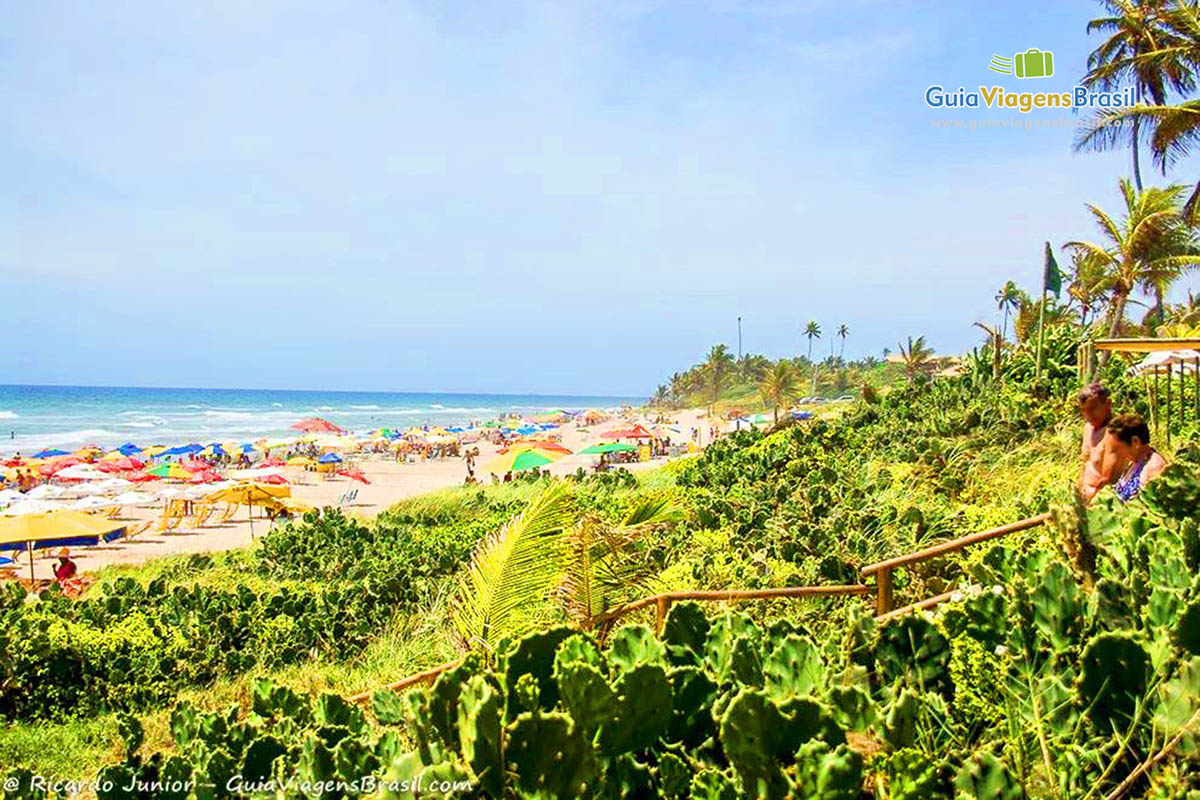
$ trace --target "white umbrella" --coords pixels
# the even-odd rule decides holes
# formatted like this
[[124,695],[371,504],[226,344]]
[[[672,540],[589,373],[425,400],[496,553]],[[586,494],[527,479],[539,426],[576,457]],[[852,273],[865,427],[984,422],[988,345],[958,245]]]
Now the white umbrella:
[[60,497],[67,492],[64,487],[47,484],[43,484],[35,487],[25,494],[25,498],[33,500],[45,500]]
[[[240,480],[255,480],[274,475],[286,477],[280,467],[263,467],[261,468],[238,470],[231,470],[226,473],[228,477]],[[209,493],[214,490],[210,489]]]
[[99,480],[108,476],[106,474],[95,467],[87,464],[77,464],[58,471],[55,475],[56,478],[73,480]]
[[136,506],[153,504],[157,502],[156,498],[148,494],[136,491],[129,491],[113,497],[113,502],[125,506]]
[[100,481],[94,485],[103,491],[109,492],[126,489],[134,484],[130,481],[120,478],[113,477],[106,480]]
[[0,514],[11,516],[30,514],[39,514],[58,509],[63,508],[63,504],[49,501],[36,500],[26,500],[13,505],[0,512]]
[[96,483],[83,483],[76,485],[67,487],[63,487],[63,493],[60,497],[72,496],[81,497],[98,494],[103,494],[106,490],[102,488]]
[[184,490],[177,487],[168,487],[161,490],[157,493],[160,500],[164,500],[173,499],[181,497],[185,494]]
[[118,504],[115,501],[109,498],[92,496],[94,497],[86,497],[76,501],[70,506],[76,510],[87,510],[99,508],[110,508]]
[[1200,359],[1200,351],[1192,350],[1175,350],[1171,351],[1159,351],[1151,353],[1139,363],[1129,368],[1127,372],[1131,374],[1169,374],[1174,372],[1195,370],[1196,359]]
[[192,486],[182,490],[182,497],[187,499],[198,500],[206,497],[216,491],[207,484],[199,484],[201,485]]
[[24,499],[25,495],[14,490],[4,489],[0,491],[0,505],[5,505],[18,502]]

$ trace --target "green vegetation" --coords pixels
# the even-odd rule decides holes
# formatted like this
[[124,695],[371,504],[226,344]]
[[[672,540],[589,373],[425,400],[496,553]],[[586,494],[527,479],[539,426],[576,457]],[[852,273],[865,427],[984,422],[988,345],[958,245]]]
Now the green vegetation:
[[[30,771],[80,779],[196,781],[195,797],[225,797],[229,780],[372,781],[323,793],[330,797],[425,795],[441,782],[467,781],[473,794],[494,797],[1022,798],[1088,800],[1113,794],[1161,800],[1200,795],[1200,431],[1194,418],[1157,419],[1154,441],[1173,464],[1128,505],[1106,494],[1086,510],[1077,502],[1079,343],[1103,334],[1178,335],[1200,324],[1199,305],[1162,302],[1173,283],[1198,262],[1193,210],[1178,187],[1143,188],[1139,176],[1121,186],[1126,208],[1119,219],[1092,207],[1102,240],[1070,242],[1066,298],[1034,299],[1009,280],[996,295],[999,325],[978,324],[988,338],[947,376],[922,336],[903,336],[897,361],[843,361],[849,328],[835,327],[827,360],[813,360],[820,323],[806,325],[807,355],[773,361],[715,345],[704,360],[658,389],[656,407],[768,408],[780,418],[770,431],[741,431],[661,470],[449,490],[399,504],[368,524],[328,509],[274,529],[249,551],[109,570],[81,601],[5,594],[0,607],[0,762],[27,788]],[[1172,107],[1169,92],[1192,91],[1191,65],[1200,63],[1200,17],[1192,3],[1109,3],[1113,14],[1092,26],[1112,37],[1092,56],[1090,84],[1134,80],[1153,106],[1101,113],[1091,145],[1143,125],[1158,160],[1194,142],[1191,101]],[[657,635],[650,606],[617,620],[610,612],[634,598],[667,591],[857,583],[866,564],[1046,511],[1051,523],[901,570],[893,576],[898,605],[950,593],[937,608],[880,622],[860,597],[746,603],[737,609],[677,602]],[[1151,398],[1120,355],[1094,367],[1120,410],[1152,414]],[[811,394],[858,393],[835,417],[799,422],[781,418],[807,383]],[[344,698],[447,661],[458,662],[427,688],[375,692],[365,710]],[[1138,293],[1155,301],[1140,323],[1127,318]]]

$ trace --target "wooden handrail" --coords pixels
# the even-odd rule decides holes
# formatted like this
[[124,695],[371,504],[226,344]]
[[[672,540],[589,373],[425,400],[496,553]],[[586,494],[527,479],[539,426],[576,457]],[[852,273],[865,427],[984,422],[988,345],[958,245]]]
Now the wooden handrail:
[[861,584],[845,585],[785,587],[755,590],[696,590],[668,592],[639,599],[618,607],[592,618],[589,622],[592,626],[610,621],[653,604],[659,609],[658,617],[659,629],[665,618],[666,612],[672,603],[685,600],[695,600],[711,602],[820,596],[863,595],[869,593],[869,588]]
[[863,576],[876,575],[876,614],[878,618],[888,618],[893,606],[892,570],[962,549],[969,545],[1039,526],[1049,520],[1050,514],[1044,513],[1039,515],[995,528],[975,533],[933,546],[917,552],[903,555],[863,567],[860,571]]
[[[593,626],[614,620],[640,609],[653,605],[656,610],[656,632],[661,631],[671,604],[682,600],[695,600],[711,602],[825,596],[865,595],[871,590],[864,584],[785,587],[753,590],[697,590],[666,592],[638,599],[591,618],[588,625]],[[899,609],[892,610],[891,570],[961,549],[972,544],[1039,526],[1049,520],[1050,513],[1044,514],[942,543],[917,552],[900,556],[863,567],[860,571],[863,576],[876,575],[876,620],[885,621],[919,609],[931,607],[951,597],[951,591]],[[382,689],[398,691],[435,678],[443,672],[458,665],[461,661],[452,661],[407,677],[392,684],[363,692],[348,699],[355,703],[366,703],[375,691]]]
[[956,592],[950,591],[926,599],[913,604],[896,609],[875,617],[875,623],[883,623],[916,611],[931,608],[947,600],[951,599]]
[[1098,339],[1093,341],[1092,345],[1095,349],[1102,350],[1125,352],[1153,352],[1182,349],[1200,349],[1200,338],[1192,337],[1158,338],[1154,339],[1138,338],[1124,338]]
[[360,704],[367,702],[375,692],[383,690],[400,691],[409,687],[435,678],[442,673],[459,665],[461,660],[444,663],[420,673],[409,676],[389,685],[374,688],[350,697],[349,702]]
[[1045,523],[1050,517],[1049,512],[1006,525],[961,537],[957,539],[941,543],[919,551],[903,555],[862,567],[860,571],[865,576],[884,570],[889,570],[926,560],[950,552],[958,550],[975,543],[1036,527]]
[[[864,595],[869,592],[869,587],[859,584],[847,585],[788,587],[754,590],[703,590],[668,592],[638,599],[589,620],[592,626],[615,619],[642,608],[652,605],[656,606],[656,631],[660,631],[671,603],[684,600],[723,601],[819,596]],[[443,672],[455,667],[462,661],[455,661],[442,664],[385,686],[365,691],[349,698],[350,703],[366,703],[376,691],[383,690],[400,691],[435,678]]]

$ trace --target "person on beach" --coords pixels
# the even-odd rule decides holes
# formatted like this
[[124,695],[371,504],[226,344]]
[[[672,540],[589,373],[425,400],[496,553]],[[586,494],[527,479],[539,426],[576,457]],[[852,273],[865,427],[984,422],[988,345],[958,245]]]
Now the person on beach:
[[77,567],[74,561],[70,558],[68,548],[63,547],[58,553],[58,562],[54,568],[55,581],[60,584],[74,577],[77,572]]
[[1123,414],[1112,419],[1106,427],[1105,446],[1116,466],[1118,476],[1113,484],[1114,491],[1122,501],[1128,502],[1149,482],[1159,475],[1167,465],[1166,459],[1150,445],[1150,431],[1145,421],[1139,414]]
[[1092,383],[1079,393],[1078,400],[1080,412],[1084,419],[1081,453],[1083,464],[1078,485],[1079,491],[1085,502],[1089,502],[1101,488],[1115,480],[1113,458],[1105,453],[1105,432],[1112,418],[1111,398],[1108,389],[1099,383]]

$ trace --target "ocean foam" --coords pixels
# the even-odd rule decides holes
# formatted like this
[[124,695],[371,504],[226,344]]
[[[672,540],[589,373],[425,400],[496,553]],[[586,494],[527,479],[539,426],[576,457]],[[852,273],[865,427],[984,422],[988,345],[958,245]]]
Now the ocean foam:
[[15,412],[6,410],[0,410],[0,419],[15,419],[19,417]]
[[377,405],[369,404],[367,405],[350,405],[349,408],[357,410],[381,410],[381,406]]

